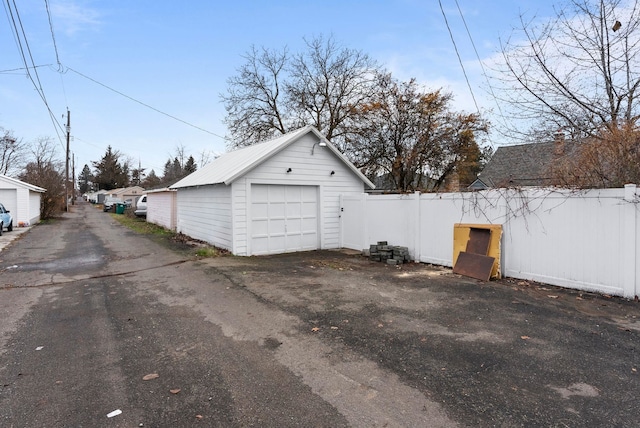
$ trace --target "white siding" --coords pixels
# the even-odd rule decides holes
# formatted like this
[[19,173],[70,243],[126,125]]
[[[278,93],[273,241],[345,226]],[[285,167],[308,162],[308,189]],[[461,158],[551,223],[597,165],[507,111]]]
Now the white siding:
[[[233,209],[234,241],[233,252],[238,255],[252,255],[246,238],[250,233],[248,219],[251,184],[273,184],[318,186],[320,206],[319,219],[320,245],[322,249],[340,248],[340,205],[339,200],[341,194],[356,194],[364,192],[364,183],[355,175],[351,169],[327,149],[316,145],[312,156],[312,149],[319,140],[314,134],[309,133],[261,164],[233,183]],[[286,173],[290,167],[292,172]]]
[[18,213],[17,206],[18,200],[17,193],[17,189],[6,189],[0,188],[0,203],[2,203],[6,209],[10,211],[14,220],[14,221],[17,226],[17,217]]
[[232,246],[231,193],[231,187],[223,184],[179,189],[177,193],[177,231],[193,238],[207,242],[218,247],[231,250]]
[[640,190],[628,185],[626,189],[611,189],[576,192],[553,189],[497,190],[464,193],[380,196],[366,195],[343,197],[344,210],[342,217],[344,231],[343,246],[360,250],[380,240],[387,240],[390,244],[408,246],[412,256],[422,262],[451,266],[453,262],[453,229],[455,223],[501,224],[503,228],[501,252],[501,265],[504,276],[538,281],[555,285],[624,296],[630,298],[640,295],[640,212],[638,205]]
[[39,220],[40,212],[40,194],[37,192],[33,192],[25,188],[0,188],[0,201],[11,214],[13,219],[14,226],[17,227],[22,224],[34,224]]
[[[40,192],[36,192],[30,191],[29,194],[29,211],[28,215],[29,221],[28,219],[30,225],[36,224],[40,220],[41,210],[41,199],[42,195]],[[18,225],[18,223],[15,224]]]
[[162,192],[152,192],[147,194],[147,221],[161,226],[171,230],[176,230],[176,199],[177,191],[164,191]]

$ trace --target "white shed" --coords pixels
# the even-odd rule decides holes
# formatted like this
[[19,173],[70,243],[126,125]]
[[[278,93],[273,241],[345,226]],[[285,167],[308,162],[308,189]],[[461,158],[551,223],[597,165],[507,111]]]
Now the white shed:
[[177,190],[177,231],[228,250],[237,255],[258,255],[310,250],[340,248],[340,195],[361,194],[367,187],[373,189],[374,185],[341,153],[311,125],[272,140],[227,153],[170,187]]
[[46,190],[40,187],[9,177],[4,175],[0,175],[0,201],[11,213],[15,227],[26,226],[37,223],[40,219],[41,211],[41,196]]
[[166,188],[165,189],[151,190],[147,192],[147,214],[146,221],[157,224],[171,230],[176,230],[177,202],[177,192],[178,191]]

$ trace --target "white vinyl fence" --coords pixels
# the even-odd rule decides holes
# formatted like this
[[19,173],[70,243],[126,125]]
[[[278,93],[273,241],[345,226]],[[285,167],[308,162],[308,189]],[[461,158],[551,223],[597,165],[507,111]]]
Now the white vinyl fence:
[[634,185],[628,185],[623,189],[611,189],[580,191],[549,189],[498,189],[478,192],[438,194],[374,195],[361,194],[341,197],[341,247],[362,250],[379,241],[388,241],[390,245],[408,246],[412,258],[421,262],[452,266],[453,258],[453,232],[455,223],[501,224],[503,228],[501,247],[501,268],[503,276],[532,280],[565,287],[633,298],[640,295],[640,190]]

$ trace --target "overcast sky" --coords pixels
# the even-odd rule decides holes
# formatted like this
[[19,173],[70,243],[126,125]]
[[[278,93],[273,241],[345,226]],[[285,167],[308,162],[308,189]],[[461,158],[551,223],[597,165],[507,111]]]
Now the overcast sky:
[[[433,0],[247,1],[190,0],[185,2],[154,0],[17,0],[18,17],[4,5],[0,36],[0,126],[28,142],[43,136],[54,137],[63,157],[64,133],[53,124],[46,105],[64,129],[67,107],[71,112],[71,151],[75,154],[76,176],[84,165],[101,159],[108,145],[161,176],[166,161],[180,145],[198,161],[201,153],[220,153],[226,151],[224,111],[219,95],[226,91],[226,82],[244,61],[242,57],[252,45],[279,50],[286,46],[292,51],[300,51],[304,45],[303,38],[332,35],[341,46],[366,52],[401,80],[415,78],[429,89],[443,88],[454,93],[456,109],[473,112],[475,107],[438,1]],[[544,17],[552,14],[554,2],[546,0],[440,0],[479,106],[483,111],[495,108],[495,103],[483,88],[486,82],[462,18],[463,16],[480,58],[484,60],[496,54],[500,43],[519,25],[520,15]],[[39,66],[34,78],[45,94],[44,101],[24,70],[23,52],[27,60]],[[12,28],[14,21],[26,37],[27,45],[17,42]]]

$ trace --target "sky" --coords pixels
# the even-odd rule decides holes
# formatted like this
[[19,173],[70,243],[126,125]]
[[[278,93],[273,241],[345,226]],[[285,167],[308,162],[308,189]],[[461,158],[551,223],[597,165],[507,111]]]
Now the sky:
[[[304,49],[304,38],[331,36],[343,47],[360,50],[376,60],[396,78],[405,81],[413,78],[430,90],[442,88],[453,93],[455,110],[477,112],[473,96],[484,115],[496,110],[496,101],[490,96],[480,60],[488,61],[499,52],[500,41],[507,39],[520,24],[520,16],[551,16],[555,2],[544,0],[368,0],[248,1],[190,0],[185,2],[154,0],[11,0],[11,11],[4,0],[0,20],[0,126],[29,144],[42,137],[53,137],[64,160],[66,113],[70,111],[71,152],[74,159],[76,177],[85,165],[102,159],[109,145],[137,165],[162,176],[165,161],[174,157],[179,146],[199,163],[203,154],[210,156],[227,151],[225,110],[219,96],[227,91],[227,82],[245,61],[243,56],[252,46],[296,52]],[[20,45],[29,64],[36,64],[35,85],[27,76]],[[26,41],[18,44],[11,22],[16,22]],[[447,21],[470,84],[470,91],[447,26]],[[42,88],[43,98],[35,87]],[[495,145],[509,142],[491,141]]]

